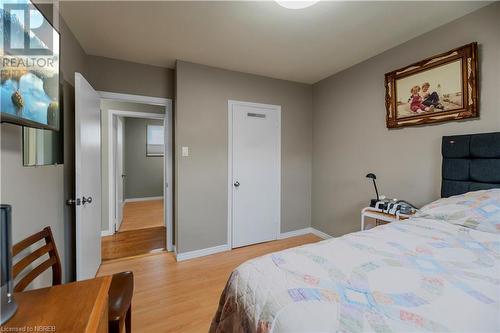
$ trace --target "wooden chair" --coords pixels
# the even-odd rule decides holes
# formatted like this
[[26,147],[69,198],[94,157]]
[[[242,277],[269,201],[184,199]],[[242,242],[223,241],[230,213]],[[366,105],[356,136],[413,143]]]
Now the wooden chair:
[[16,278],[22,271],[36,260],[48,253],[48,259],[41,263],[23,277],[15,284],[14,291],[17,292],[23,291],[33,280],[49,268],[52,268],[52,285],[58,285],[62,283],[61,263],[50,227],[45,227],[43,230],[21,241],[13,246],[13,258],[20,254],[24,250],[28,248],[32,245],[42,240],[45,240],[45,244],[34,251],[28,253],[13,266],[13,277]]
[[125,272],[117,273],[113,275],[111,284],[108,295],[109,295],[108,320],[108,333],[121,333],[125,327],[125,333],[131,333],[131,319],[132,315],[131,310],[131,303],[133,295],[133,288],[134,282],[133,273],[129,271]]
[[[42,240],[45,240],[45,244],[30,253],[28,253],[13,266],[13,274],[14,279],[32,263],[46,254],[48,254],[48,259],[41,263],[21,278],[14,288],[14,292],[21,292],[37,277],[48,269],[52,267],[52,285],[60,285],[62,279],[60,258],[59,257],[56,246],[50,227],[45,227],[43,230],[21,241],[13,246],[13,257],[15,257],[32,245]],[[132,272],[122,272],[113,275],[109,291],[108,318],[109,333],[120,333],[125,326],[126,333],[131,333],[131,304],[133,293],[133,287],[134,281]]]

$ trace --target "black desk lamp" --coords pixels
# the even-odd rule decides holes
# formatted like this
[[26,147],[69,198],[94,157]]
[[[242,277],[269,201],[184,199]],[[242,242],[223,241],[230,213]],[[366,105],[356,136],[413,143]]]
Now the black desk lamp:
[[376,183],[376,175],[372,173],[370,173],[366,175],[366,178],[368,178],[372,179],[374,186],[376,195],[376,199],[371,199],[370,205],[371,207],[375,207],[376,204],[379,200],[379,195]]

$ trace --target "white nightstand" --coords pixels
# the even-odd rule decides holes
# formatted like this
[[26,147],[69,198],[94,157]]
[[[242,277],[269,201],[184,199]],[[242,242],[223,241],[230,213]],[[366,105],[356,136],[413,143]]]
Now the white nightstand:
[[390,223],[405,220],[411,217],[412,215],[396,213],[396,215],[385,213],[379,210],[372,207],[366,207],[362,209],[361,214],[361,230],[364,230],[365,224],[365,220],[367,217],[386,222]]

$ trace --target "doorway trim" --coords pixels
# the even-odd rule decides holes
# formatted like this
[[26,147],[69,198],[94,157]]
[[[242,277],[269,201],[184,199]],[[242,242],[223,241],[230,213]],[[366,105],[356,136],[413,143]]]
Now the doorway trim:
[[233,193],[233,158],[232,154],[233,148],[233,106],[239,105],[242,106],[255,107],[278,111],[278,131],[280,134],[278,137],[278,167],[280,171],[280,176],[278,180],[279,189],[279,199],[278,220],[276,234],[276,239],[279,239],[281,232],[281,179],[282,175],[281,160],[281,138],[282,134],[281,127],[281,105],[266,104],[233,100],[228,100],[228,179],[227,188],[228,192],[227,221],[227,245],[230,251],[233,247],[232,242],[233,217],[232,215]]
[[[165,143],[164,174],[163,195],[164,201],[164,217],[166,228],[166,243],[167,251],[174,251],[173,238],[173,148],[172,145],[173,123],[172,100],[170,99],[108,92],[98,91],[102,99],[109,99],[117,101],[138,103],[165,106],[165,114],[142,112],[115,110],[110,109],[107,116],[108,124],[108,169],[108,198],[109,206],[117,204],[113,200],[115,191],[114,184],[114,147],[112,143],[113,137],[113,117],[118,116],[139,118],[164,120],[164,124],[165,132],[169,135],[165,135]],[[108,230],[103,230],[101,234],[103,236],[114,234],[113,230],[114,226],[114,209],[108,209]]]

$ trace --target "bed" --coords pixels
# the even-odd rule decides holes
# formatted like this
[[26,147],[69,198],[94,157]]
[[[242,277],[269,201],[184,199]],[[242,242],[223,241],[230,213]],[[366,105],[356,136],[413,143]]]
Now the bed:
[[219,307],[210,328],[210,333],[323,332],[458,332],[500,332],[500,133],[481,134],[443,137],[442,148],[443,161],[442,198],[422,208],[417,216],[404,222],[389,224],[337,238],[274,253],[248,261],[233,271],[221,296]]

